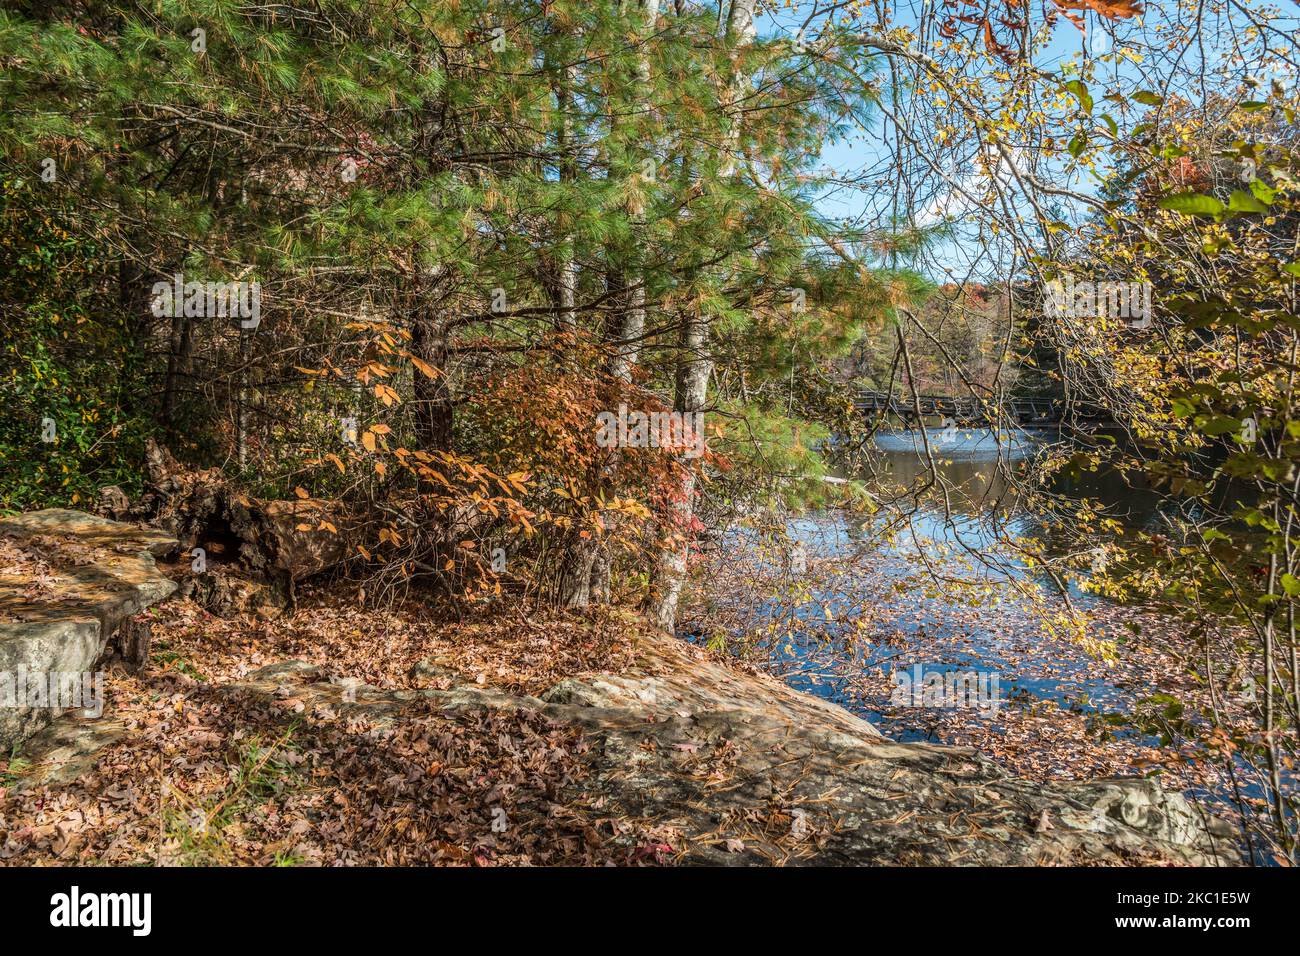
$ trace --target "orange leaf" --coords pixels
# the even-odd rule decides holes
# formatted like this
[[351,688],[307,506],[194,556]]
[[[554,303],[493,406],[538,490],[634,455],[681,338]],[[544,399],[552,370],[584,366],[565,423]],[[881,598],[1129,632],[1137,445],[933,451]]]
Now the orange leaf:
[[411,361],[414,367],[426,376],[430,378],[437,378],[440,373],[434,368],[422,360],[411,355]]

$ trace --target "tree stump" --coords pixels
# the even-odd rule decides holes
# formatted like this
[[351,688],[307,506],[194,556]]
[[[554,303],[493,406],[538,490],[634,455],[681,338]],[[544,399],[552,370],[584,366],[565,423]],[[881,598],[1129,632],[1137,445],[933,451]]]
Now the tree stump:
[[132,670],[138,671],[143,669],[149,658],[152,635],[152,621],[147,615],[137,615],[124,621],[119,629],[118,636],[118,644],[119,652],[126,663]]

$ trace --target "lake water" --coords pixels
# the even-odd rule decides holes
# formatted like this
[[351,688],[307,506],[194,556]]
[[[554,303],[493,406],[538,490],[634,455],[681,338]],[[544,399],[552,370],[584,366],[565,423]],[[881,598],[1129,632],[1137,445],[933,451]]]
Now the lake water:
[[[1124,712],[1149,691],[1132,669],[1085,653],[1075,636],[1053,633],[1051,622],[1067,605],[1047,578],[1034,576],[1009,540],[1034,535],[1045,542],[1048,554],[1059,555],[1066,542],[1017,498],[1010,475],[1030,467],[1049,434],[998,437],[986,430],[930,431],[925,434],[942,481],[902,523],[892,508],[883,508],[874,518],[831,511],[790,520],[786,529],[794,549],[740,527],[725,540],[709,598],[687,625],[692,639],[717,641],[718,621],[730,632],[732,650],[756,658],[791,685],[834,702],[876,723],[886,734],[900,740],[943,740],[974,719],[994,726],[1005,723],[1006,709],[1070,712],[1086,723]],[[902,501],[931,474],[920,433],[903,431],[878,436],[866,483],[878,498]],[[1002,710],[920,707],[898,690],[902,676],[971,674],[995,679]],[[1150,526],[1159,520],[1154,495],[1130,487],[1116,476],[1100,475],[1070,483],[1057,480],[1055,490],[1066,496],[1099,499],[1127,526]],[[1100,600],[1071,584],[1068,601],[1081,610],[1098,612]],[[757,595],[730,586],[730,575],[755,575],[768,583]],[[1114,636],[1094,624],[1094,637]]]
[[[1089,594],[1086,555],[1074,554],[1075,579],[1063,590],[1026,563],[1015,542],[1029,539],[1042,543],[1041,557],[1061,560],[1070,546],[1069,504],[1087,497],[1127,529],[1161,530],[1157,495],[1112,473],[1052,479],[1049,486],[1065,506],[1054,518],[1016,494],[1015,472],[1034,468],[1055,434],[1022,434],[1001,440],[987,430],[931,431],[880,434],[862,479],[880,507],[874,514],[832,511],[772,523],[748,520],[699,556],[704,571],[682,618],[683,636],[753,660],[794,687],[834,702],[874,723],[888,738],[972,746],[1020,776],[1044,779],[1132,776],[1163,766],[1165,786],[1206,802],[1213,813],[1232,818],[1231,786],[1218,762],[1189,747],[1186,761],[1169,763],[1180,745],[1132,728],[1131,714],[1161,692],[1190,700],[1204,691],[1180,660],[1188,642],[1184,627],[1174,621]],[[1252,798],[1263,796],[1244,762],[1234,759],[1241,793]],[[937,702],[909,689],[904,674],[914,683],[947,681]],[[941,482],[931,482],[927,441]],[[914,507],[914,491],[932,485]]]

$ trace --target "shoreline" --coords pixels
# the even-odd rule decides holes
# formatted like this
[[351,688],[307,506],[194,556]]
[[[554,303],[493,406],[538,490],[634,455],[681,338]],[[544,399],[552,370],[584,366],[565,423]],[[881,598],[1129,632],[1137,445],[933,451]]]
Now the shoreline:
[[394,865],[708,864],[989,865],[1212,865],[1239,863],[1227,825],[1203,821],[1186,800],[1143,778],[1044,784],[1014,776],[974,748],[890,741],[863,719],[735,661],[656,632],[634,613],[612,607],[593,614],[486,615],[456,623],[435,619],[417,602],[378,611],[355,604],[355,590],[302,588],[295,612],[216,618],[188,598],[173,598],[149,610],[155,644],[147,667],[134,671],[109,660],[107,710],[99,722],[62,716],[0,769],[0,861],[7,863]]

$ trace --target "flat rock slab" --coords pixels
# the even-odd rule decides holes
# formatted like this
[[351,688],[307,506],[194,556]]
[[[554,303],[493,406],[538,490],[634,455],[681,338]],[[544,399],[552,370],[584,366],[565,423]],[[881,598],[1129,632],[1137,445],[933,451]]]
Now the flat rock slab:
[[[350,762],[317,764],[312,779],[324,799],[313,819],[322,828],[339,823],[327,794],[342,794],[360,778],[389,781],[369,794],[382,831],[406,840],[384,820],[392,798],[443,792],[431,781],[452,728],[473,751],[493,740],[508,740],[525,766],[533,766],[551,809],[564,818],[622,821],[608,838],[634,859],[647,852],[661,862],[718,865],[1220,865],[1241,863],[1231,829],[1147,778],[1045,783],[1016,779],[971,748],[889,741],[869,727],[767,677],[736,669],[672,638],[648,634],[638,637],[637,662],[615,673],[578,673],[536,696],[492,686],[432,660],[417,667],[413,676],[429,678],[437,687],[378,688],[302,660],[266,666],[233,681],[194,684],[196,720],[203,707],[259,714],[273,738],[292,729],[304,753],[328,753],[343,743]],[[133,745],[151,731],[119,717],[87,722],[68,714],[27,742],[16,789],[50,786],[96,774],[126,756],[114,744]],[[547,756],[558,741],[542,735],[500,737],[503,716],[523,715],[523,726],[563,729],[576,764],[552,764]],[[185,761],[225,760],[223,737],[198,723],[205,741]],[[451,824],[461,818],[431,796],[420,812]],[[413,726],[423,747],[410,749],[400,742]],[[454,762],[446,773],[468,773],[467,765]],[[430,714],[444,715],[449,723],[429,725]],[[56,788],[47,799],[63,804]]]
[[[1185,798],[1143,778],[1045,784],[1016,779],[971,748],[889,741],[864,723],[823,712],[813,699],[756,675],[744,675],[692,657],[669,639],[650,639],[646,652],[676,658],[681,668],[672,678],[640,681],[633,675],[593,675],[566,680],[540,697],[517,695],[464,679],[443,690],[384,690],[353,681],[331,681],[318,666],[295,661],[262,668],[223,691],[261,694],[284,700],[287,715],[310,720],[315,712],[362,715],[369,721],[392,725],[423,700],[447,710],[531,710],[584,733],[590,774],[580,786],[587,797],[598,791],[611,814],[675,830],[676,862],[712,865],[1239,865],[1231,827],[1198,812]],[[428,669],[449,680],[454,674],[435,665]]]
[[57,707],[26,705],[25,679],[31,675],[92,673],[110,638],[127,619],[172,594],[177,585],[159,572],[154,558],[175,550],[177,542],[166,534],[65,509],[45,509],[0,521],[0,748],[9,748],[35,733],[58,713]]
[[105,716],[93,720],[73,711],[62,715],[23,742],[24,767],[30,766],[7,783],[11,789],[20,790],[35,787],[68,784],[83,777],[93,769],[103,749],[123,739],[129,733],[125,721]]
[[790,726],[811,725],[851,743],[884,738],[871,723],[823,699],[797,691],[774,677],[758,672],[738,669],[678,639],[666,640],[647,634],[639,638],[635,666],[620,674],[598,674],[563,680],[541,695],[549,703],[608,709],[624,708],[642,711],[656,720],[708,712],[728,713],[738,724],[766,718]]
[[156,558],[165,556],[178,547],[177,538],[165,532],[106,519],[76,510],[52,508],[31,512],[0,520],[0,535],[29,540],[41,536],[75,539],[76,543],[86,546],[133,553],[144,551]]

